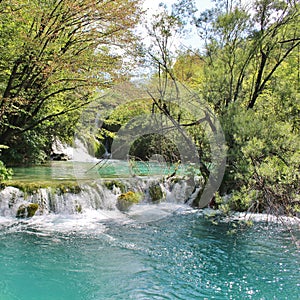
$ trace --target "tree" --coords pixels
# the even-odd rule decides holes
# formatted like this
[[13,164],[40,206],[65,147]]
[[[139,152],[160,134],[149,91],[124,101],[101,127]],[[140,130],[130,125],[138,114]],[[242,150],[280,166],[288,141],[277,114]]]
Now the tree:
[[[276,213],[295,214],[300,210],[299,195],[299,116],[300,112],[299,93],[299,4],[294,1],[275,1],[259,0],[247,5],[235,0],[230,1],[215,1],[215,7],[197,16],[194,10],[194,20],[200,36],[205,42],[204,52],[188,51],[178,57],[176,62],[169,66],[174,78],[178,76],[202,98],[213,106],[221,121],[228,145],[227,167],[220,193],[232,195],[228,204],[234,209],[242,210],[265,211]],[[192,61],[200,61],[197,64],[188,65]],[[197,121],[186,125],[196,125]],[[178,2],[186,4],[186,0]]]
[[[1,19],[0,24],[0,77],[1,81],[0,92],[0,143],[10,146],[11,151],[20,141],[24,141],[24,136],[33,134],[40,136],[49,131],[62,135],[66,127],[62,128],[62,132],[58,132],[58,124],[62,122],[67,126],[75,124],[78,117],[77,111],[91,101],[95,88],[104,89],[120,78],[120,71],[123,66],[122,58],[116,49],[135,49],[135,39],[132,30],[139,20],[140,11],[139,0],[123,0],[107,1],[85,0],[78,1],[58,0],[9,1],[3,0],[0,4]],[[64,121],[65,116],[70,117],[70,123]]]
[[239,1],[218,1],[216,7],[212,10],[207,11],[198,18],[196,24],[199,29],[199,34],[206,39],[206,51],[203,57],[206,62],[204,66],[204,72],[207,77],[203,79],[199,89],[206,100],[213,104],[220,117],[229,147],[228,156],[228,166],[223,182],[222,193],[232,193],[231,204],[234,209],[250,209],[256,211],[269,211],[277,213],[296,214],[299,210],[299,159],[299,62],[299,4],[291,1],[278,1],[258,0],[248,7],[241,5]]
[[[193,9],[189,1],[182,1],[173,7],[170,13],[165,7],[160,14],[154,16],[153,20],[148,28],[149,35],[152,39],[151,47],[147,52],[151,62],[156,71],[153,77],[156,84],[155,88],[148,86],[148,93],[153,102],[152,109],[153,114],[164,116],[162,124],[155,126],[161,129],[161,135],[172,132],[181,138],[180,145],[184,147],[187,154],[180,156],[185,160],[184,163],[194,165],[193,170],[200,175],[204,183],[199,190],[194,191],[198,196],[194,199],[187,200],[187,202],[193,202],[194,206],[202,207],[208,204],[219,185],[224,170],[225,162],[224,156],[226,151],[224,146],[223,133],[216,118],[210,107],[205,103],[191,90],[185,85],[179,82],[177,76],[181,74],[186,74],[186,70],[180,70],[180,66],[183,66],[179,59],[176,61],[176,38],[183,34],[186,21]],[[180,58],[187,58],[187,61],[194,61],[192,55],[188,58],[183,56]],[[193,173],[189,178],[190,183],[194,180]],[[187,77],[191,78],[191,74]]]
[[196,24],[200,37],[206,40],[207,73],[210,80],[203,88],[206,92],[206,99],[215,104],[216,109],[221,111],[231,103],[236,101],[245,102],[248,109],[253,108],[259,96],[264,90],[274,74],[291,53],[296,51],[300,43],[299,30],[299,4],[283,1],[258,0],[251,5],[246,6],[237,1],[218,1],[215,8],[206,11],[196,18]]
[[189,49],[187,51],[183,51],[179,52],[176,58],[173,68],[175,76],[179,82],[182,82],[190,88],[196,91],[198,90],[200,85],[203,81],[205,77],[204,70],[204,66],[205,62],[204,58],[199,51],[193,51]]

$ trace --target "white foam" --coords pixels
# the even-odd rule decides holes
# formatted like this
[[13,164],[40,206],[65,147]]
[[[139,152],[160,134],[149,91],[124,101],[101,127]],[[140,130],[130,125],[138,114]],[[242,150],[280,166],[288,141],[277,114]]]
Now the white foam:
[[11,231],[15,232],[35,229],[34,234],[67,233],[84,233],[88,234],[92,233],[97,234],[102,233],[106,230],[105,221],[111,220],[123,222],[126,216],[117,210],[113,211],[97,210],[87,210],[81,214],[63,215],[65,214],[51,214],[36,216],[29,219],[23,219],[21,220],[16,218],[0,217],[0,228],[7,228],[11,233]]
[[144,223],[152,222],[157,221],[166,217],[168,217],[175,213],[175,212],[180,213],[190,209],[191,208],[187,206],[182,204],[179,204],[163,202],[164,203],[156,204],[142,204],[133,206],[127,214],[129,218],[135,221],[135,222]]
[[262,213],[237,212],[233,214],[233,219],[244,220],[250,220],[256,222],[266,222],[277,223],[281,223],[288,224],[286,223],[295,224],[299,224],[300,227],[300,219],[297,217],[292,217],[281,215],[274,215],[263,213]]

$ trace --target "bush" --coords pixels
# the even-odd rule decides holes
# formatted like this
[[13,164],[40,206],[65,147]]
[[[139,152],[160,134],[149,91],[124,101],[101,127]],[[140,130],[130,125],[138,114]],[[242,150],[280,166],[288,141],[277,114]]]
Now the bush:
[[224,127],[227,137],[227,141],[229,145],[228,166],[223,182],[223,194],[233,194],[230,204],[231,208],[235,210],[249,210],[257,212],[268,212],[278,214],[286,213],[289,214],[296,214],[299,203],[297,196],[300,192],[299,182],[300,178],[300,150],[299,130],[289,122],[290,117],[288,113],[284,113],[276,110],[271,104],[275,101],[273,98],[266,101],[258,102],[255,110],[243,110],[242,108],[232,107],[229,108],[226,115],[223,119]]
[[1,160],[0,162],[0,182],[11,179],[13,174],[13,173],[12,169],[10,169],[6,168],[3,162]]

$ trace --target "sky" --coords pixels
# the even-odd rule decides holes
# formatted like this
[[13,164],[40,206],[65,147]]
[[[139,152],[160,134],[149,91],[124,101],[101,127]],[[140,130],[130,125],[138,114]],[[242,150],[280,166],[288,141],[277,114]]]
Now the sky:
[[[190,48],[197,48],[201,47],[201,42],[198,37],[195,29],[194,28],[185,39],[181,39],[178,43],[179,44],[183,47]],[[149,16],[150,15],[155,12],[158,8],[160,3],[164,3],[170,6],[178,1],[174,0],[144,0],[144,3],[143,8],[148,11]],[[209,0],[195,0],[195,3],[199,12],[203,11],[213,6],[213,3]]]
[[[160,3],[164,3],[168,5],[171,5],[177,2],[176,0],[145,0],[144,4],[144,8],[149,9],[156,9]],[[210,7],[211,7],[211,0],[195,0],[196,5],[199,10],[202,11]]]

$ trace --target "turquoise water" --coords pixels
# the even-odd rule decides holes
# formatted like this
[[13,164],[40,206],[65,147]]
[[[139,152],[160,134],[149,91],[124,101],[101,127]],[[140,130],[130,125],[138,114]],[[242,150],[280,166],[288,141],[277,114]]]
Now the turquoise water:
[[[14,168],[14,180],[33,181],[38,180],[45,181],[52,180],[86,179],[88,180],[93,179],[119,177],[122,178],[134,176],[151,176],[155,175],[162,176],[167,176],[173,173],[177,165],[170,165],[165,163],[153,162],[134,162],[115,160],[102,160],[92,162],[54,161],[47,164],[29,167],[18,167]],[[181,165],[177,170],[177,174],[183,174],[185,171],[185,167]]]
[[[186,210],[175,212],[155,221],[142,223],[128,216],[120,219],[98,221],[91,223],[87,222],[79,228],[75,226],[65,230],[59,230],[60,216],[48,223],[45,216],[34,217],[31,221],[0,223],[0,300],[18,299],[27,300],[41,299],[45,300],[74,299],[198,299],[299,299],[300,289],[300,255],[288,230],[283,225],[256,223],[251,227],[237,226],[234,234],[227,234],[232,225],[224,223],[215,226],[198,212]],[[300,239],[299,231],[294,230],[294,239]]]

